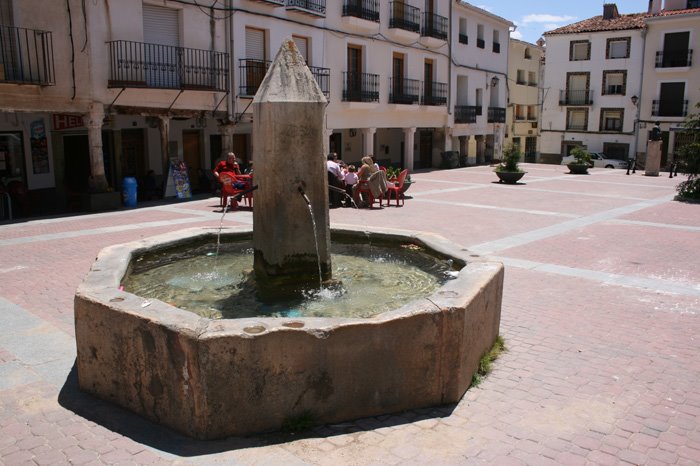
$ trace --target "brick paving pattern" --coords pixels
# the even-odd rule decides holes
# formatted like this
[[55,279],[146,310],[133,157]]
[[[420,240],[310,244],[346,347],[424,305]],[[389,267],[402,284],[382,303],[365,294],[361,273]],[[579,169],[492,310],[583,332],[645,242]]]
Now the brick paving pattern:
[[[627,176],[624,171],[593,169],[590,176],[568,176],[564,167],[525,164],[524,186],[498,185],[490,167],[416,173],[405,206],[370,210],[336,209],[331,212],[331,223],[379,226],[431,231],[506,264],[506,274],[501,331],[508,348],[481,384],[468,390],[460,403],[317,427],[302,433],[277,433],[209,442],[190,440],[77,390],[72,295],[102,247],[179,229],[200,226],[218,227],[222,217],[215,198],[99,214],[28,221],[0,226],[0,423],[0,465],[96,464],[458,464],[541,465],[700,464],[700,361],[697,356],[700,343],[700,207],[671,201],[680,178]],[[241,211],[226,214],[223,225],[252,224],[251,212]]]

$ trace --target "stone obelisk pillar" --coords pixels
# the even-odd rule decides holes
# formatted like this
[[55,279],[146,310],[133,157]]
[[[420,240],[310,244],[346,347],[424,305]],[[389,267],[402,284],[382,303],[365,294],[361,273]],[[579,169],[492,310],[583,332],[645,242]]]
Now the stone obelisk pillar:
[[[318,282],[318,256],[320,261],[323,278],[328,280],[331,271],[327,173],[323,142],[326,99],[292,39],[288,38],[284,41],[253,100],[253,158],[255,162],[254,182],[259,188],[254,192],[253,227],[254,268],[258,284],[271,283],[275,285],[289,283]],[[310,201],[316,225],[315,242],[313,223],[301,188]]]

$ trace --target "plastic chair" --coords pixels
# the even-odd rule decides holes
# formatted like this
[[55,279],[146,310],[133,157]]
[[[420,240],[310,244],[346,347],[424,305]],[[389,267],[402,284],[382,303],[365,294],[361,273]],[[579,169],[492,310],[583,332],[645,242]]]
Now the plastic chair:
[[399,207],[399,200],[401,200],[401,205],[404,206],[404,199],[403,188],[405,180],[408,174],[408,169],[403,169],[400,173],[397,180],[393,185],[389,184],[386,197],[387,202],[387,206],[389,206],[391,201],[392,196],[392,192],[396,200],[396,206]]
[[[357,185],[356,192],[361,199],[364,197],[367,201],[367,205],[371,208],[373,208],[375,203],[377,203],[379,208],[382,206],[382,201],[384,198],[384,194],[380,194],[379,196],[375,196],[370,188],[370,180],[360,180]],[[384,181],[383,185],[386,186],[386,175],[384,171],[379,170],[372,175],[371,179],[375,177],[382,177]]]
[[[249,177],[237,176],[227,172],[225,172],[220,174],[219,179],[222,182],[220,203],[224,209],[228,207],[232,209],[237,209],[239,202],[234,198],[246,189],[246,188],[250,186],[250,177]],[[253,203],[252,192],[251,192],[244,195],[242,200],[245,202],[248,207],[252,208]],[[233,185],[238,182],[246,183],[246,187],[242,188],[237,188]]]

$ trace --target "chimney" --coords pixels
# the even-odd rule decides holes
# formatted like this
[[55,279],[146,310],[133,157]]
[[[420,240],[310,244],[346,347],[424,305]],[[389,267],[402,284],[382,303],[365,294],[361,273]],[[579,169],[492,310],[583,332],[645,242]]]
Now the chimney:
[[603,7],[603,19],[607,20],[612,19],[619,18],[620,16],[618,12],[616,4],[612,3],[608,3],[610,4],[604,4]]
[[662,5],[662,0],[649,0],[649,4],[648,11],[649,14],[655,14],[660,13]]

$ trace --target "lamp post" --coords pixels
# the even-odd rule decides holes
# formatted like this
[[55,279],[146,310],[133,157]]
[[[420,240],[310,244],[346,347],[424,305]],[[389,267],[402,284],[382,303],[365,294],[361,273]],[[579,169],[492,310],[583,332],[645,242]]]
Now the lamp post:
[[630,173],[630,168],[632,168],[632,174],[636,173],[636,162],[638,142],[639,116],[639,99],[637,95],[630,96],[630,99],[635,108],[635,118],[633,122],[633,158],[628,158],[628,166],[626,174],[629,175]]

